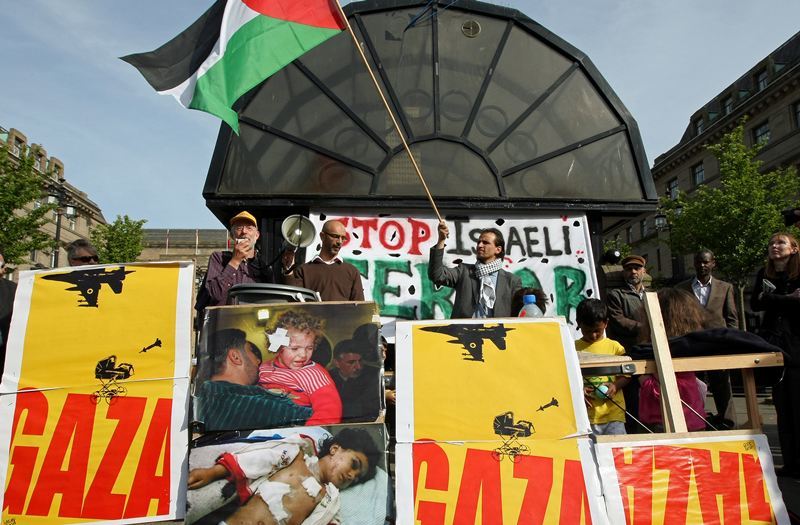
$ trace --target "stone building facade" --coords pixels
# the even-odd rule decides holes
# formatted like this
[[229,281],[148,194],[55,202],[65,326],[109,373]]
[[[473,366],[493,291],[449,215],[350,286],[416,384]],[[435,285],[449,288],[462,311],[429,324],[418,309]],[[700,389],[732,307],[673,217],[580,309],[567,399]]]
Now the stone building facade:
[[[676,198],[679,190],[690,193],[704,184],[719,184],[719,168],[717,160],[705,147],[717,142],[745,117],[745,138],[748,146],[761,141],[764,145],[757,158],[763,162],[763,169],[768,170],[780,167],[800,165],[800,32],[756,64],[691,116],[687,127],[678,144],[656,158],[651,171],[659,195]],[[659,231],[655,223],[655,213],[643,214],[604,233],[605,239],[618,238],[632,246],[634,252],[644,255],[648,262],[648,270],[657,278],[672,283],[693,275],[690,255],[670,253],[667,230]]]
[[89,238],[90,230],[98,224],[105,224],[106,221],[99,206],[89,198],[87,194],[68,182],[65,177],[65,168],[63,162],[54,156],[48,156],[46,149],[39,144],[30,144],[26,136],[20,131],[14,128],[6,129],[0,126],[0,142],[5,144],[12,159],[20,159],[23,155],[35,154],[34,169],[48,176],[48,183],[43,189],[41,198],[31,205],[36,208],[46,202],[61,202],[59,208],[50,215],[42,230],[54,239],[58,238],[58,256],[55,250],[32,251],[25,262],[17,266],[15,270],[23,270],[33,268],[49,268],[54,267],[57,259],[58,266],[67,266],[65,246],[79,238]]

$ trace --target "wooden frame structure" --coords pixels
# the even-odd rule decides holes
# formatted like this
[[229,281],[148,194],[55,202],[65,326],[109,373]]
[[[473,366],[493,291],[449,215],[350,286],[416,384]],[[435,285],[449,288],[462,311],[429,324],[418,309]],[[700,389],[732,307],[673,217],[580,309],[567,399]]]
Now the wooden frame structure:
[[[783,366],[783,357],[781,353],[764,353],[693,357],[672,359],[656,293],[648,291],[645,295],[645,307],[651,327],[654,360],[621,361],[617,358],[600,359],[582,362],[581,366],[587,376],[589,369],[600,367],[619,367],[620,373],[636,375],[647,374],[656,374],[660,382],[662,411],[665,433],[687,433],[687,428],[675,377],[675,372],[741,369],[742,373],[748,420],[742,427],[760,432],[762,427],[762,421],[759,413],[753,369],[769,367]],[[598,437],[605,441],[606,436]]]

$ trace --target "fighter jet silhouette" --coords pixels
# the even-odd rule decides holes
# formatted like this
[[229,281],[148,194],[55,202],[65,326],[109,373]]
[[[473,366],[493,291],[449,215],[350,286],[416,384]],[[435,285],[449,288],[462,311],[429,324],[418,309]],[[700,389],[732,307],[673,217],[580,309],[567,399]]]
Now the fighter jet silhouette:
[[483,362],[483,343],[485,339],[489,339],[501,350],[506,350],[506,345],[505,336],[510,331],[515,330],[512,328],[506,328],[502,323],[491,327],[481,324],[451,324],[453,325],[423,327],[422,330],[446,334],[457,338],[447,341],[449,343],[461,344],[468,353],[463,354],[465,360],[478,361]]
[[98,307],[98,296],[102,284],[107,284],[115,294],[121,293],[125,276],[134,271],[126,271],[124,265],[118,268],[109,270],[108,268],[82,269],[74,270],[66,273],[52,274],[43,276],[43,279],[66,282],[75,285],[67,289],[67,291],[79,291],[83,298],[79,300],[79,307]]

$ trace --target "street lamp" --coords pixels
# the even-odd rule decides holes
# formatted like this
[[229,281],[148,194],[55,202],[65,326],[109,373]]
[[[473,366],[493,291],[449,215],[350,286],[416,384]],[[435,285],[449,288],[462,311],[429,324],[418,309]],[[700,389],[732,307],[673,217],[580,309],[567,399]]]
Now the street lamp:
[[659,231],[663,231],[668,228],[668,224],[667,217],[661,208],[659,208],[657,213],[654,218],[655,228]]
[[61,226],[62,216],[66,215],[69,219],[75,215],[75,208],[70,205],[71,201],[65,186],[66,181],[64,177],[58,177],[58,184],[50,184],[49,191],[50,202],[54,202],[57,204],[56,213],[55,240],[55,248],[52,267],[58,267],[59,263],[60,242],[61,234]]

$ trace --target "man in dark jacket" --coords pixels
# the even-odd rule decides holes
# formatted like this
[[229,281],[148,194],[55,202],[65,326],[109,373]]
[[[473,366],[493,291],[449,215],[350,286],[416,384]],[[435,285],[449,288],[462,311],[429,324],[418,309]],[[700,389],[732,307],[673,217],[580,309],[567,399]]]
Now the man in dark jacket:
[[[608,294],[606,299],[609,315],[609,321],[606,331],[608,338],[618,341],[627,351],[640,342],[645,315],[644,310],[644,277],[646,273],[644,258],[638,255],[629,255],[621,261],[623,276],[627,286],[611,290]],[[638,382],[633,381],[623,390],[627,411],[635,416],[638,415]],[[626,415],[626,428],[629,433],[636,433],[642,430],[636,422]]]
[[449,232],[446,222],[440,221],[438,229],[438,242],[430,251],[428,278],[437,285],[455,288],[456,292],[451,318],[490,318],[512,316],[511,306],[513,295],[522,287],[521,278],[502,269],[505,242],[502,233],[494,228],[485,229],[480,234],[476,249],[477,264],[460,264],[454,268],[446,268],[443,264],[443,257],[445,242]]

